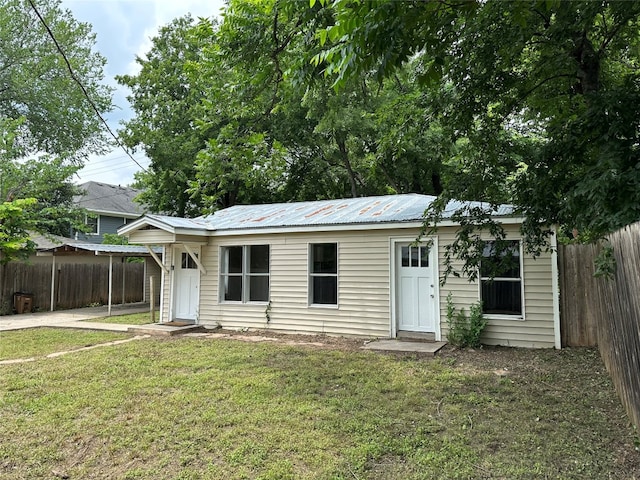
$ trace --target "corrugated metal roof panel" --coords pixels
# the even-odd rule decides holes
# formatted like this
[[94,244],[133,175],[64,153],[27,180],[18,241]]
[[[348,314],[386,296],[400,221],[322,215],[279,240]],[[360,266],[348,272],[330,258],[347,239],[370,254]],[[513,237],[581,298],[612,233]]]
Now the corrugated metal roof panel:
[[[205,217],[200,217],[194,221],[206,223],[211,230],[230,230],[325,225],[369,224],[401,222],[421,221],[426,210],[436,197],[416,194],[396,195],[276,204],[236,206],[221,210]],[[488,209],[489,205],[478,202],[450,202],[445,212],[446,219],[456,210],[464,206],[483,207]],[[511,206],[502,206],[492,215],[508,215],[514,211]]]
[[148,214],[144,216],[147,218],[153,219],[165,224],[170,227],[182,229],[205,230],[210,229],[210,225],[201,217],[193,219],[153,214]]
[[[148,252],[145,246],[133,245],[118,245],[82,243],[73,243],[72,247],[80,250],[84,250],[92,252],[96,252],[102,254],[127,255],[148,255]],[[162,247],[153,247],[152,250],[157,254],[162,254]]]

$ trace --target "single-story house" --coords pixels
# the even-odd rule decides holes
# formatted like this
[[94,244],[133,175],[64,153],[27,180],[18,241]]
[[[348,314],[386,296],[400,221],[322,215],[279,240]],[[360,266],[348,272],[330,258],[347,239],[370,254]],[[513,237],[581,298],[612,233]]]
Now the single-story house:
[[[434,236],[416,245],[425,210],[435,197],[413,194],[262,205],[235,206],[193,219],[148,214],[120,228],[118,233],[128,236],[131,243],[162,246],[161,321],[187,320],[206,326],[220,326],[231,329],[271,329],[286,332],[391,338],[416,335],[446,341],[447,324],[446,309],[449,291],[457,308],[466,308],[482,299],[488,324],[482,340],[487,344],[534,347],[560,347],[560,330],[556,248],[535,258],[525,254],[519,229],[522,219],[514,216],[511,207],[504,206],[492,212],[504,225],[519,264],[506,274],[491,281],[482,277],[472,282],[465,278],[450,277],[444,287],[439,284],[445,245],[453,241],[458,225],[448,220],[442,221]],[[457,209],[460,205],[453,201],[446,211]]]

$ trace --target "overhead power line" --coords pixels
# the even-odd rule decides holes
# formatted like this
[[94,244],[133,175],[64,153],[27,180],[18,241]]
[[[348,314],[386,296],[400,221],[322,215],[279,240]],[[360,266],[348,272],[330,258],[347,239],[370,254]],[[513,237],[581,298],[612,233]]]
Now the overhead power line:
[[107,131],[129,158],[144,171],[147,171],[129,152],[112,130],[89,95],[85,87],[77,77],[66,55],[54,34],[40,13],[32,0],[28,0],[32,9],[37,16],[49,35],[63,59],[72,78],[78,85],[97,116],[104,125]]

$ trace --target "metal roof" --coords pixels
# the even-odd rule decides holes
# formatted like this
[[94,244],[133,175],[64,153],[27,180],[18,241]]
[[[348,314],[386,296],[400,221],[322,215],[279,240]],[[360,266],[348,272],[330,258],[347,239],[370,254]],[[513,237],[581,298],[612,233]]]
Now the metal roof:
[[[423,220],[425,211],[437,197],[417,194],[393,195],[290,203],[238,206],[234,206],[218,211],[211,215],[200,217],[194,221],[206,223],[209,230],[230,230],[287,227],[299,227],[319,225],[377,224],[382,223],[414,222]],[[449,218],[458,208],[469,207],[490,208],[489,204],[478,202],[463,202],[453,201],[448,204],[444,214],[445,218]],[[492,215],[508,215],[513,213],[513,207],[504,205],[492,211]]]
[[[75,251],[82,251],[95,254],[107,254],[122,256],[140,256],[149,255],[147,247],[138,245],[118,245],[100,244],[81,242],[69,238],[52,235],[43,235],[35,233],[31,233],[29,238],[36,243],[36,250],[40,252]],[[152,249],[157,255],[162,253],[162,247],[153,247]]]
[[[83,244],[77,243],[71,246],[79,250],[84,250],[93,252],[96,254],[101,254],[124,255],[129,256],[144,255],[148,255],[148,251],[145,246],[133,245],[117,245],[99,244],[85,243]],[[162,247],[153,247],[152,250],[157,254],[162,254]]]
[[164,224],[175,229],[200,230],[205,230],[210,229],[210,225],[205,221],[204,217],[200,217],[192,219],[186,218],[154,214],[148,214],[138,220],[150,219]]

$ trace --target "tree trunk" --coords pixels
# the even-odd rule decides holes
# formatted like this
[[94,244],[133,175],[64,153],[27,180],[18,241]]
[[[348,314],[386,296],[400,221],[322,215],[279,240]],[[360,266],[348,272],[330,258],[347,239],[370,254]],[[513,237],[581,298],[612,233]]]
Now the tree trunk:
[[350,163],[345,141],[342,139],[335,139],[338,146],[344,166],[347,171],[349,178],[351,189],[351,194],[353,198],[357,198],[357,186],[354,172]]

